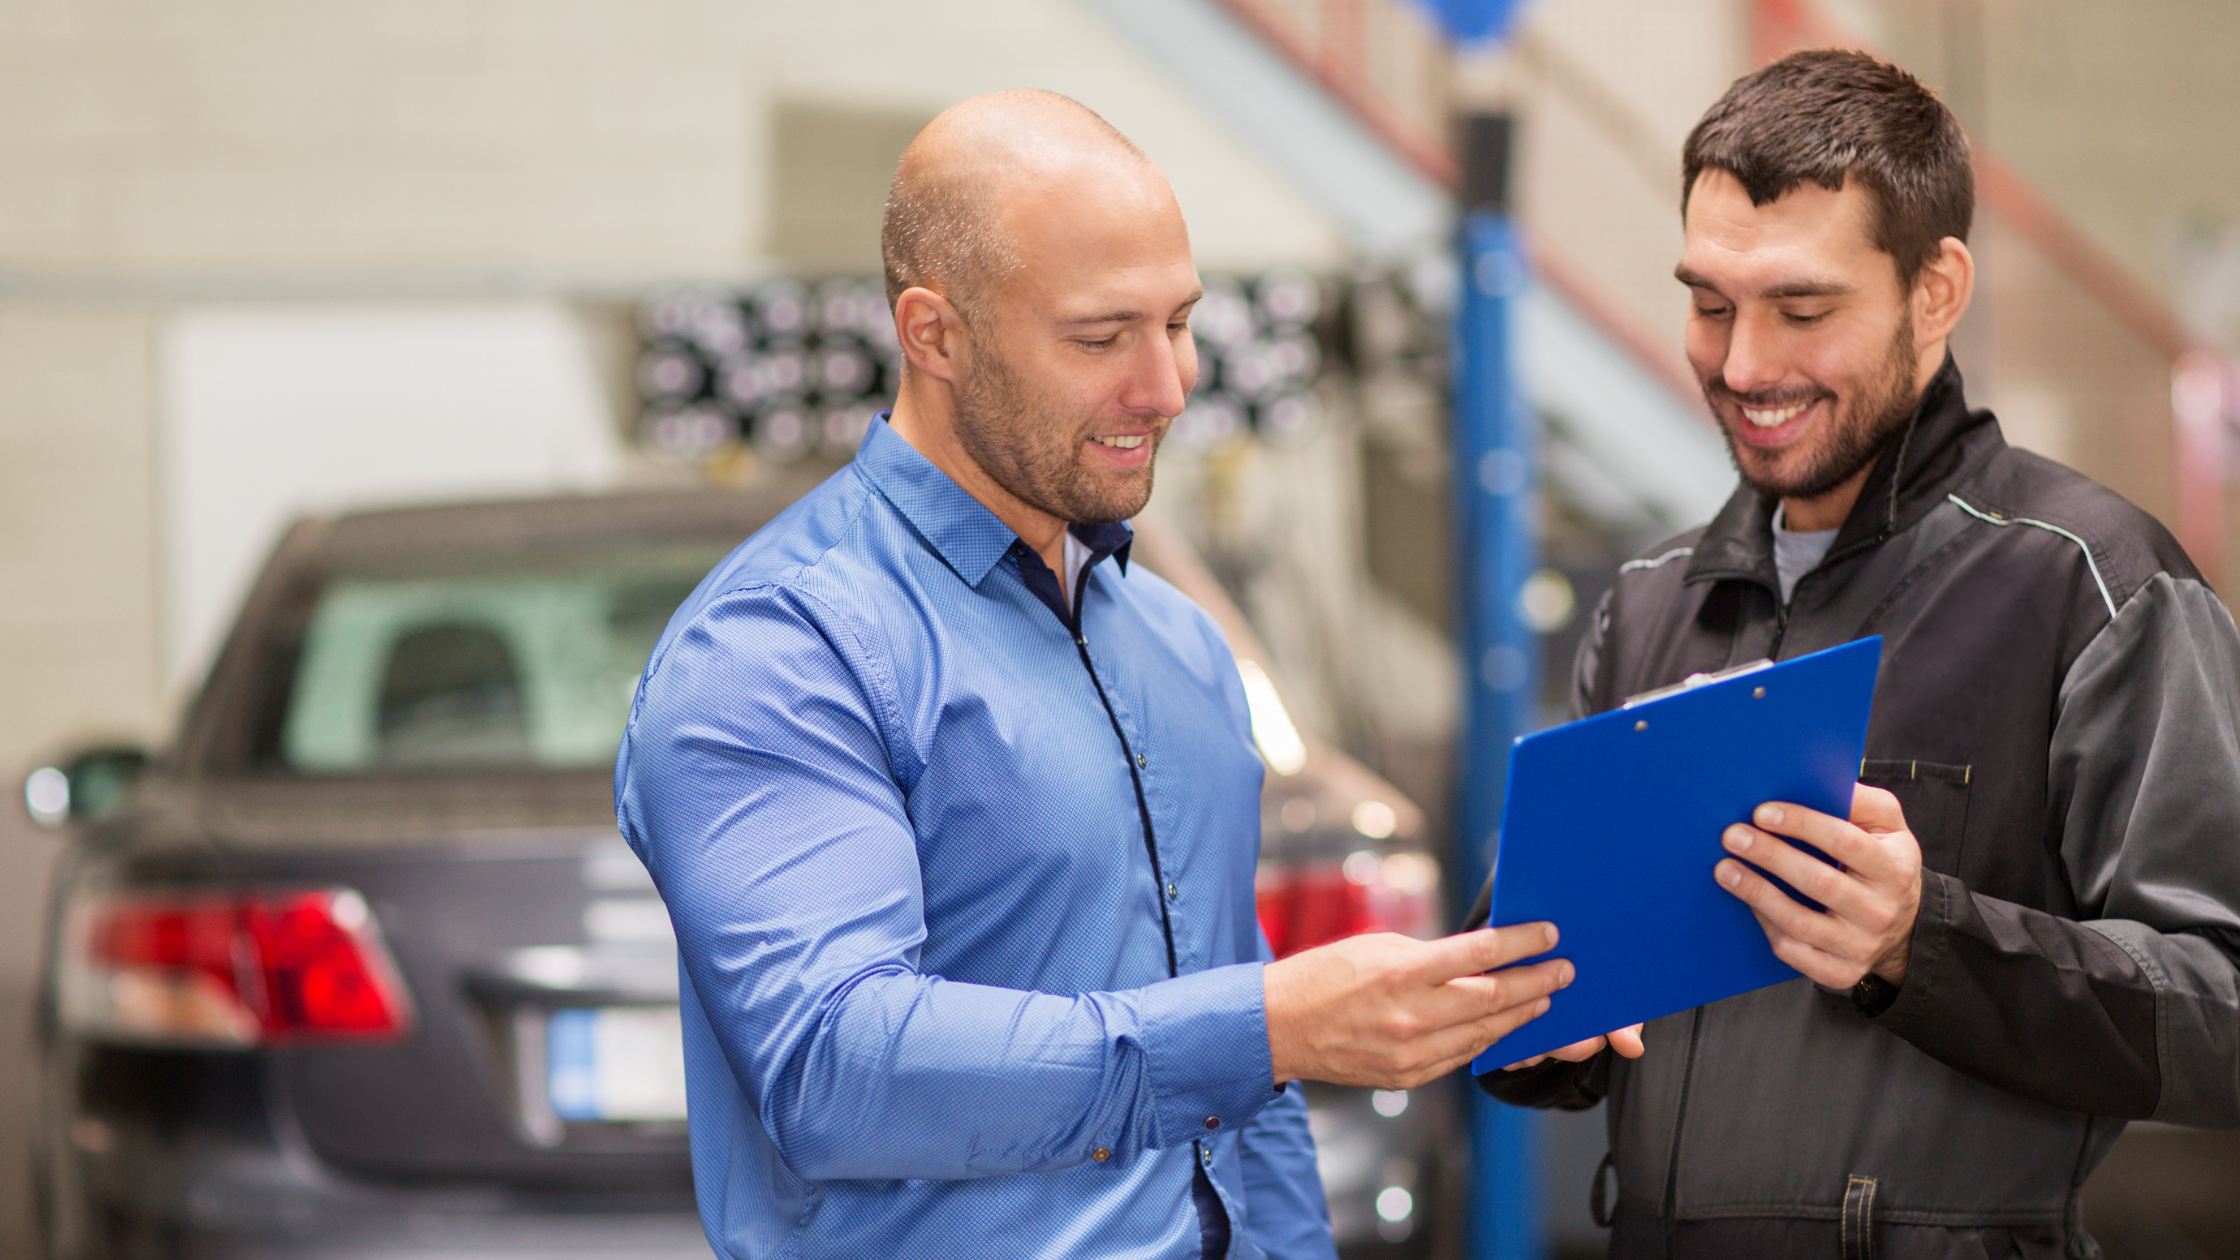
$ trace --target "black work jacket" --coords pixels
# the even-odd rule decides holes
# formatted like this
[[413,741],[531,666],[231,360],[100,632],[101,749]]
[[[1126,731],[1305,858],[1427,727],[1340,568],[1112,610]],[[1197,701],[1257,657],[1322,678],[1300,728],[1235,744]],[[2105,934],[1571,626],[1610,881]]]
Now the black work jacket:
[[1780,601],[1770,525],[1774,502],[1743,487],[1712,522],[1625,563],[1575,664],[1574,705],[1581,715],[1607,710],[1638,693],[1761,657],[1783,659],[1877,633],[1885,640],[1861,780],[1894,791],[1924,852],[1923,890],[1907,975],[1895,1001],[1877,1015],[1801,979],[1651,1022],[1642,1060],[1598,1059],[1478,1078],[1493,1095],[1518,1104],[1578,1108],[1606,1098],[1619,1193],[1613,1257],[2095,1255],[2079,1224],[2079,1188],[2129,1119],[2240,1126],[2240,638],[2227,611],[2164,528],[2116,495],[2058,464],[2006,446],[1991,414],[1966,408],[1959,372],[1948,358],[1900,436],[1884,451],[1826,557]]

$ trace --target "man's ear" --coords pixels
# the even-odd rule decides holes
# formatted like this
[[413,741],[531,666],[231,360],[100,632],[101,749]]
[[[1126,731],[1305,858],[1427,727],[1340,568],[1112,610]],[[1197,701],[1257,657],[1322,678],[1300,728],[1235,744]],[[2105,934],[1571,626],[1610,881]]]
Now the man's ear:
[[1917,345],[1926,347],[1949,336],[1967,309],[1972,297],[1975,273],[1972,255],[1964,243],[1953,236],[1941,240],[1938,254],[1927,262],[1916,279],[1913,292],[1915,336]]
[[901,350],[910,369],[955,384],[963,376],[963,357],[968,351],[966,326],[948,298],[922,286],[911,286],[896,298],[894,317]]

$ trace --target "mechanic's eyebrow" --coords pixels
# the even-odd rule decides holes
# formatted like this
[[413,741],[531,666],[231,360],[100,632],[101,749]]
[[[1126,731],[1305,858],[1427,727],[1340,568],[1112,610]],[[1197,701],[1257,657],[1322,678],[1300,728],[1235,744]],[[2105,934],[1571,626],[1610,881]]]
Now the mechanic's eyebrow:
[[[1849,296],[1856,292],[1855,286],[1834,280],[1799,280],[1771,286],[1757,295],[1760,299],[1769,300]],[[1677,280],[1688,287],[1719,292],[1719,287],[1707,277],[1683,264],[1675,268],[1674,275]]]
[[1768,300],[1849,296],[1855,292],[1855,286],[1836,281],[1808,281],[1791,282],[1770,287],[1759,295]]

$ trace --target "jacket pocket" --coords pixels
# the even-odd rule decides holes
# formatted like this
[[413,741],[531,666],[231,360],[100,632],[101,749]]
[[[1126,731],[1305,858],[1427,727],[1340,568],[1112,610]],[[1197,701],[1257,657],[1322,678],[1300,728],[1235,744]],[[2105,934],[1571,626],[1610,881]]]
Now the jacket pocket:
[[1907,825],[1920,844],[1924,867],[1942,874],[1960,876],[1973,766],[1898,759],[1871,759],[1862,761],[1859,782],[1891,791],[1898,799]]

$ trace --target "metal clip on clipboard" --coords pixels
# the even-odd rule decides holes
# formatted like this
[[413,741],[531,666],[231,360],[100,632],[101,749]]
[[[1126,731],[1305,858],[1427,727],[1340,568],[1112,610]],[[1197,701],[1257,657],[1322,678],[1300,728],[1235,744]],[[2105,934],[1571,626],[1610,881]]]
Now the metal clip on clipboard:
[[1620,709],[1629,709],[1703,686],[1721,682],[1772,668],[1776,662],[1769,658],[1759,659],[1715,672],[1699,672],[1688,676],[1679,683],[1637,694],[1625,700]]

